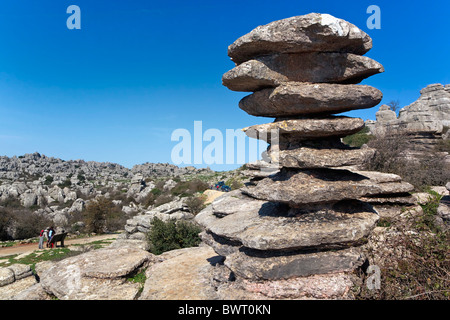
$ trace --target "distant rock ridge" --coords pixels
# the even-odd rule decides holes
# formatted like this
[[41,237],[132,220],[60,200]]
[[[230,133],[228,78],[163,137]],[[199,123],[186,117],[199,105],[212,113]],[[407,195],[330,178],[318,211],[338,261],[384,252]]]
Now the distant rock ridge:
[[[51,220],[56,228],[68,225],[74,214],[83,212],[91,200],[101,196],[111,199],[115,206],[119,206],[124,215],[131,216],[153,209],[152,205],[147,204],[145,200],[156,186],[156,180],[165,181],[164,189],[175,188],[177,179],[184,180],[194,179],[197,175],[214,176],[214,172],[209,169],[197,169],[193,167],[181,168],[171,164],[151,163],[137,165],[130,169],[115,163],[78,160],[63,160],[35,153],[18,156],[10,157],[0,156],[0,210],[11,208],[27,209],[28,214]],[[173,218],[188,219],[192,217],[183,204],[179,204],[180,198],[175,196],[166,201],[171,201],[153,213],[165,217],[169,215]],[[7,231],[8,236],[13,239],[17,239],[17,228],[10,227]],[[164,210],[165,206],[171,210]]]
[[379,110],[376,114],[376,121],[366,121],[366,125],[372,134],[379,137],[389,135],[404,134],[410,137],[412,148],[418,150],[426,150],[432,147],[440,138],[448,139],[448,127],[450,127],[450,85],[434,84],[430,84],[420,91],[421,96],[414,102],[400,110],[398,117],[394,111],[387,105],[380,106]]
[[172,164],[166,163],[148,163],[136,165],[130,171],[134,174],[140,173],[144,176],[175,176],[191,174],[210,173],[214,171],[209,168],[202,168],[198,169],[192,166],[180,167]]
[[203,172],[212,172],[210,168],[202,169],[198,169],[192,166],[186,167],[179,167],[175,165],[167,163],[148,163],[135,165],[130,169],[116,163],[79,160],[64,160],[46,156],[36,152],[19,156],[8,157],[6,156],[0,156],[0,179],[16,180],[25,175],[45,177],[49,175],[53,177],[55,181],[60,180],[62,181],[69,177],[75,177],[80,174],[87,179],[93,178],[97,179],[101,176],[112,179],[129,178],[136,174],[140,174],[145,177],[154,176],[165,176],[170,177],[188,174],[194,174]]

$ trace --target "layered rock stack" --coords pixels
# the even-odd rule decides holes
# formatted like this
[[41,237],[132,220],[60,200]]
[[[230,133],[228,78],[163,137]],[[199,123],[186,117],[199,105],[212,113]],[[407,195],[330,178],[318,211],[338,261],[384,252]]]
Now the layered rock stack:
[[349,148],[339,139],[363,129],[364,120],[334,115],[345,111],[373,107],[381,101],[382,93],[373,87],[357,84],[365,78],[384,71],[382,65],[362,55],[372,48],[372,40],[368,35],[350,23],[326,14],[313,13],[277,21],[258,27],[229,45],[228,54],[237,66],[223,76],[223,84],[232,90],[254,92],[240,101],[239,107],[251,115],[276,118],[274,122],[243,129],[249,137],[266,140],[269,144],[267,155],[271,160],[267,167],[279,166],[279,170],[275,173],[257,175],[253,183],[219,198],[197,216],[196,220],[206,228],[201,238],[219,254],[225,257],[224,263],[232,272],[243,290],[271,298],[290,297],[342,298],[347,294],[351,283],[349,274],[366,261],[360,249],[380,218],[369,202],[395,195],[403,196],[413,188],[395,175],[357,171],[348,167],[360,164],[373,155],[374,150]]

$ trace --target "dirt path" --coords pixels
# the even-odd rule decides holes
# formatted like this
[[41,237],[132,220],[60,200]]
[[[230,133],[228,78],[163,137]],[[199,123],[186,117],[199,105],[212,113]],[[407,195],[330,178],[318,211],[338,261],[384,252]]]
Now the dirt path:
[[[16,245],[11,247],[0,248],[0,257],[3,257],[17,254],[21,254],[31,252],[38,250],[38,243],[33,243],[31,244]],[[119,234],[108,234],[106,235],[102,235],[85,238],[73,239],[68,239],[64,241],[66,247],[70,245],[77,244],[85,244],[97,241],[109,239],[116,239]],[[45,241],[44,244],[45,246]]]

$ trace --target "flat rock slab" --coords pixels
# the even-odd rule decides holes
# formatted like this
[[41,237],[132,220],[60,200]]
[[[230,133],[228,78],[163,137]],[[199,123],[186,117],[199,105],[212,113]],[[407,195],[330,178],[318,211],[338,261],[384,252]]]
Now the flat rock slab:
[[237,65],[258,56],[277,53],[320,52],[347,52],[362,55],[372,48],[372,39],[364,32],[352,24],[344,20],[336,18],[328,14],[310,13],[310,14],[279,20],[256,28],[249,33],[241,37],[228,47],[228,54]]
[[235,91],[254,92],[265,88],[278,86],[284,82],[293,81],[299,82],[326,83],[351,83],[355,84],[370,76],[384,71],[383,66],[377,62],[367,57],[352,54],[342,53],[332,53],[314,52],[312,53],[288,54],[277,54],[264,56],[251,60],[245,62],[237,66],[223,75],[222,80],[222,84],[231,90]]
[[37,297],[30,297],[27,293],[27,295],[23,294],[30,288],[33,287],[37,284],[35,278],[30,276],[31,277],[26,277],[15,281],[15,282],[10,284],[6,286],[0,287],[0,300],[37,300]]
[[278,162],[280,166],[290,168],[299,168],[303,169],[314,168],[328,168],[344,166],[360,165],[364,163],[374,156],[376,149],[368,148],[329,149],[328,148],[320,149],[303,147],[292,149],[293,150],[281,150],[268,152],[273,162]]
[[252,295],[266,299],[321,299],[336,299],[340,300],[345,299],[352,299],[351,294],[351,289],[354,284],[351,275],[341,272],[342,273],[323,274],[319,274],[306,277],[301,277],[291,278],[287,280],[280,280],[252,281],[244,279],[243,281],[230,285],[229,288],[225,287],[222,294],[225,298],[235,291],[233,287],[238,285],[241,290],[246,293],[241,295],[240,299],[249,299]]
[[2,287],[10,284],[14,282],[15,280],[14,272],[11,269],[7,268],[0,268],[0,287]]
[[40,276],[40,283],[45,291],[49,294],[55,296],[59,299],[68,300],[131,300],[135,298],[139,291],[139,284],[130,282],[126,280],[127,276],[135,273],[149,265],[155,259],[153,255],[141,249],[129,247],[123,247],[119,248],[106,248],[88,252],[74,257],[68,258],[54,264]]
[[242,129],[249,137],[262,140],[269,142],[274,138],[288,137],[292,140],[301,140],[318,139],[332,137],[344,137],[355,133],[361,130],[364,126],[364,121],[359,118],[351,118],[342,116],[340,117],[314,118],[280,120],[270,123],[258,125],[255,125]]
[[288,279],[298,277],[306,277],[311,275],[341,272],[351,272],[363,264],[365,259],[363,254],[356,248],[350,248],[341,250],[305,253],[285,252],[275,253],[263,251],[240,250],[227,257],[224,264],[231,269],[235,274],[246,279],[255,280],[275,280]]
[[243,98],[239,103],[239,107],[250,115],[268,117],[280,117],[299,116],[309,114],[330,114],[339,113],[352,110],[370,108],[378,104],[381,100],[383,95],[378,89],[366,85],[317,83],[315,84],[296,82],[286,82],[275,88],[263,89]]
[[359,197],[396,193],[403,193],[411,191],[414,187],[410,184],[405,182],[391,182],[379,183],[366,176],[345,170],[327,169],[318,169],[300,170],[283,168],[279,173],[263,179],[258,182],[255,187],[245,187],[241,190],[246,194],[257,199],[285,203],[293,207],[300,206],[305,204],[334,202],[347,199],[358,199]]
[[179,254],[174,254],[173,257],[166,260],[149,268],[146,273],[147,277],[142,294],[139,299],[142,300],[206,300],[217,299],[215,290],[211,285],[210,280],[211,270],[218,259],[217,255],[212,248],[205,246],[185,249]]
[[295,250],[313,248],[331,248],[344,247],[360,243],[367,236],[374,227],[379,217],[370,205],[358,202],[341,203],[337,205],[303,207],[302,210],[294,210],[284,206],[269,202],[249,198],[248,200],[240,200],[233,207],[233,212],[229,211],[228,215],[220,218],[215,215],[215,210],[223,211],[220,206],[228,207],[227,203],[223,202],[218,204],[214,210],[202,212],[202,215],[209,215],[209,218],[204,217],[200,220],[207,231],[227,240],[239,243],[248,248],[260,250]]

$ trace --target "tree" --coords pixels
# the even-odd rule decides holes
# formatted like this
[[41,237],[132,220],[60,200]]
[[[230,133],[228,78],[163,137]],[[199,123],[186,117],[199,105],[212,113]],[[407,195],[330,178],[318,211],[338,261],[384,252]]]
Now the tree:
[[103,233],[107,231],[107,223],[108,219],[114,216],[115,211],[115,207],[113,203],[108,199],[102,196],[94,200],[90,201],[86,207],[85,215],[86,223],[87,228],[89,232],[99,233]]
[[400,104],[399,100],[392,100],[388,103],[386,104],[392,109],[390,110],[394,111],[397,115],[400,108]]

